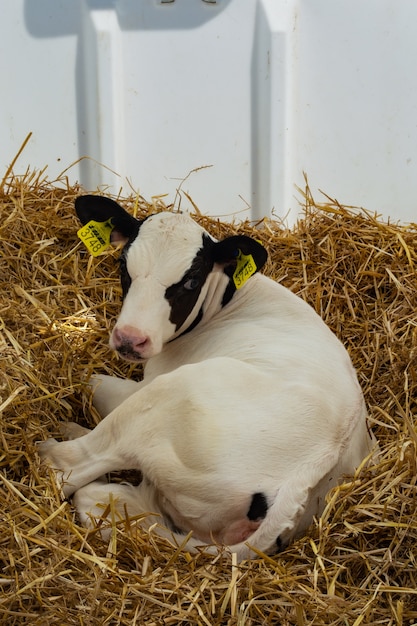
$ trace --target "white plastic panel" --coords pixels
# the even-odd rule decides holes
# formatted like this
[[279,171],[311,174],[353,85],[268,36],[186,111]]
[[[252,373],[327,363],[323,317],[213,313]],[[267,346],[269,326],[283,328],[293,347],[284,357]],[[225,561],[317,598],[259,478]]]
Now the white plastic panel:
[[413,70],[417,55],[417,2],[409,0],[304,0],[299,2],[295,64],[297,71],[294,105],[295,116],[293,145],[291,150],[293,178],[298,179],[300,169],[308,172],[310,183],[347,204],[357,204],[403,221],[417,221],[417,72]]
[[298,209],[294,184],[303,185],[303,171],[307,172],[312,189],[321,188],[344,203],[361,205],[395,219],[417,220],[417,76],[411,66],[417,55],[417,2],[411,0],[195,0],[2,0],[2,19],[0,23],[0,65],[3,81],[0,115],[0,166],[4,172],[29,130],[33,137],[15,167],[15,172],[46,165],[52,178],[85,154],[92,158],[80,161],[67,172],[71,182],[79,181],[89,190],[101,185],[115,191],[138,190],[147,198],[155,194],[168,194],[167,201],[172,201],[181,182],[193,169],[209,166],[191,174],[182,185],[202,211],[214,215],[258,218],[271,213],[295,219]]
[[[284,103],[282,89],[284,75],[285,35],[271,32],[263,3],[246,0],[218,0],[215,4],[197,0],[176,0],[172,3],[154,2],[119,1],[111,8],[103,8],[103,4],[84,0],[83,23],[84,60],[96,69],[87,71],[86,108],[94,102],[88,125],[86,152],[117,172],[124,172],[145,196],[168,192],[172,199],[181,181],[196,169],[182,186],[202,210],[211,214],[259,217],[269,213],[274,204],[282,206],[284,200],[283,153]],[[97,180],[97,167],[92,163],[85,163],[86,187],[93,187]],[[286,27],[291,3],[282,2],[280,11]],[[110,183],[111,175],[106,171],[105,180]],[[270,140],[274,130],[277,141]],[[120,185],[120,179],[114,179],[114,185]],[[96,86],[91,81],[92,75],[96,77]]]

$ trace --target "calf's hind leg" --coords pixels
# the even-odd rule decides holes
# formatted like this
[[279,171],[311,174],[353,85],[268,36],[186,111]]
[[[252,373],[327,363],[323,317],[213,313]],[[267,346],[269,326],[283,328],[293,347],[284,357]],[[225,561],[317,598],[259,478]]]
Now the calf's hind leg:
[[[203,547],[205,551],[215,555],[218,549],[214,545],[208,546],[202,541],[196,537],[187,535],[169,528],[169,523],[159,511],[157,493],[153,486],[144,481],[138,486],[111,483],[105,484],[95,481],[78,490],[74,495],[73,502],[77,510],[81,523],[88,528],[94,528],[98,520],[102,520],[103,514],[107,511],[106,519],[109,523],[112,516],[111,509],[112,505],[116,513],[116,522],[125,519],[127,513],[130,518],[140,517],[135,521],[130,520],[129,525],[136,522],[143,529],[154,527],[157,535],[167,539],[176,546],[183,545],[185,549],[194,552]],[[106,524],[100,528],[100,533],[103,539],[108,540],[113,529]],[[110,504],[110,511],[107,510]]]
[[126,462],[117,450],[104,443],[108,437],[105,428],[97,432],[98,427],[92,431],[75,439],[59,442],[54,439],[49,439],[38,444],[38,452],[42,460],[46,461],[55,471],[57,479],[61,486],[65,497],[71,496],[76,490],[110,472],[128,468]]
[[69,496],[82,487],[109,472],[130,469],[143,470],[142,462],[159,447],[160,440],[164,437],[163,420],[169,413],[170,403],[168,397],[161,396],[159,385],[155,391],[149,385],[133,394],[106,417],[92,430],[80,437],[69,441],[58,442],[53,438],[39,444],[38,449],[40,455],[56,472],[65,496]]
[[[81,523],[88,528],[94,526],[94,519],[102,518],[108,506],[112,501],[116,515],[116,521],[124,519],[127,512],[130,517],[146,514],[140,522],[142,526],[148,527],[155,523],[164,523],[158,512],[158,507],[155,501],[155,491],[144,482],[137,486],[128,484],[104,483],[95,481],[76,491],[73,497],[73,503],[77,510]],[[105,529],[100,532],[104,539],[110,531]],[[109,512],[107,519],[112,516]]]

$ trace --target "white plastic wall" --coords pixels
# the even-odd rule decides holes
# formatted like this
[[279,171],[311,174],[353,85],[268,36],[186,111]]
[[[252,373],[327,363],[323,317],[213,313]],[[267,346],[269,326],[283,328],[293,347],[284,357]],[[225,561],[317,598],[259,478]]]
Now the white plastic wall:
[[146,197],[168,193],[166,201],[173,201],[179,186],[191,196],[201,211],[213,215],[258,218],[271,213],[294,220],[298,211],[296,184],[302,186],[304,170],[314,192],[318,187],[347,204],[360,205],[394,219],[417,221],[417,72],[413,71],[417,52],[417,1],[411,0],[173,0],[1,0],[0,41],[1,98],[0,109],[0,169],[4,172],[30,130],[33,136],[13,169],[20,174],[30,165],[39,169],[47,165],[50,179],[78,160],[67,172],[70,182],[80,181],[88,190],[100,185],[113,191],[139,191]]

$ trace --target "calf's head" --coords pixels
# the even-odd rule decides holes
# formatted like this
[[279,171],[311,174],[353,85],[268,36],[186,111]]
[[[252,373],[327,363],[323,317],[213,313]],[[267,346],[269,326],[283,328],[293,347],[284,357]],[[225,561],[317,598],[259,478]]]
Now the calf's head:
[[252,255],[257,270],[263,266],[268,255],[260,243],[244,235],[231,236],[219,242],[211,236],[188,215],[166,212],[151,215],[143,220],[135,219],[113,200],[99,196],[87,195],[78,197],[75,203],[77,215],[83,225],[92,220],[100,222],[111,220],[112,224],[111,242],[124,244],[119,261],[124,302],[119,317],[110,337],[110,346],[126,359],[133,361],[147,360],[161,351],[166,343],[187,332],[214,315],[233,298],[237,288],[233,277],[239,255]]

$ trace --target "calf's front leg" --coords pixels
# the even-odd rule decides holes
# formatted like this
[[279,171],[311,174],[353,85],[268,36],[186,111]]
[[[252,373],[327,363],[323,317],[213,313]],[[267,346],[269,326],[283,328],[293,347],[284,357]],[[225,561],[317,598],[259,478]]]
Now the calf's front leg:
[[93,404],[103,418],[105,417],[126,400],[130,396],[138,391],[140,387],[144,386],[143,381],[139,382],[107,375],[95,375],[90,379],[89,384],[93,394]]

